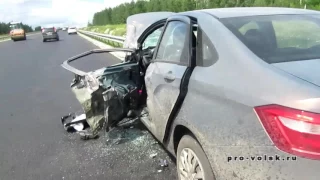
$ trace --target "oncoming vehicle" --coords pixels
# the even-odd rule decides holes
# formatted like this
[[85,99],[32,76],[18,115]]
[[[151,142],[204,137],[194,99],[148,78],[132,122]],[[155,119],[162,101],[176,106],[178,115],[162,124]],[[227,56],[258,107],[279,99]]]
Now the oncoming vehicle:
[[77,34],[77,30],[76,27],[69,27],[67,31],[69,35],[72,34]]
[[13,41],[20,40],[26,40],[26,34],[25,30],[24,30],[21,22],[11,22],[10,25],[10,36]]
[[[319,180],[320,152],[320,68],[319,64],[320,54],[320,12],[300,9],[270,8],[228,8],[199,10],[177,13],[157,12],[134,15],[127,18],[127,37],[123,48],[93,50],[68,59],[62,66],[76,75],[71,87],[85,111],[90,128],[102,127],[101,124],[106,123],[107,128],[123,117],[131,110],[136,110],[139,118],[152,133],[176,159],[179,179],[229,180],[238,179],[256,180],[261,179]],[[114,51],[130,52],[124,62],[91,72],[84,72],[69,65],[70,62],[91,54]]]
[[46,42],[48,40],[55,39],[53,40],[59,41],[59,35],[56,28],[54,27],[44,27],[46,28],[42,28],[43,43],[44,42]]

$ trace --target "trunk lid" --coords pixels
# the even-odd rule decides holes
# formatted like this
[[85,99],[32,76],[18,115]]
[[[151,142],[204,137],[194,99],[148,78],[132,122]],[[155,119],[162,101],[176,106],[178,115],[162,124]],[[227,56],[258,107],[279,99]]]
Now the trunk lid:
[[299,78],[314,84],[318,86],[320,86],[320,59],[316,59],[314,60],[309,60],[297,61],[287,62],[277,63],[271,64],[274,66],[282,70]]

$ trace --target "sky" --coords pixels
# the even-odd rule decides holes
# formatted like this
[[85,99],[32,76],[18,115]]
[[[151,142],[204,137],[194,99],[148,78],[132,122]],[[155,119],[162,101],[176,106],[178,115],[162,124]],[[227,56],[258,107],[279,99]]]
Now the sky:
[[87,25],[88,21],[92,21],[93,16],[95,12],[101,11],[107,7],[114,7],[122,3],[131,2],[131,0],[0,0],[0,22],[21,21],[22,23],[30,25],[34,27],[39,26],[45,27],[46,26],[54,26],[58,27],[71,26],[75,26],[82,27]]

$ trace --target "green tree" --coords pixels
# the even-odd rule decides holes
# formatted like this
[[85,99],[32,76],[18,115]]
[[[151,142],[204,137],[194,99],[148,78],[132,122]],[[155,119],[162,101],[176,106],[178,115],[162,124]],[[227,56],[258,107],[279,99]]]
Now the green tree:
[[301,5],[299,0],[139,0],[135,1],[133,0],[129,3],[124,3],[113,8],[107,8],[99,12],[95,13],[92,21],[92,25],[122,24],[126,22],[126,18],[131,15],[136,14],[148,12],[167,11],[177,12],[194,10],[197,9],[211,8],[232,7],[241,7],[264,6],[271,6],[288,7],[303,8],[306,3],[308,9],[315,9],[320,10],[320,0],[301,0]]
[[41,26],[37,26],[36,28],[35,26],[35,31],[41,31]]

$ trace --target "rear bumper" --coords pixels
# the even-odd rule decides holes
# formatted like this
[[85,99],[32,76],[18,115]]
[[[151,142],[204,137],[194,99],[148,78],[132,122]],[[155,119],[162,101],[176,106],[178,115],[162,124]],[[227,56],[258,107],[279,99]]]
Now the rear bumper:
[[76,34],[78,32],[76,31],[68,31],[68,34]]
[[20,35],[13,35],[12,34],[11,39],[23,39],[25,37],[23,33],[22,35],[18,34]]
[[60,37],[56,34],[51,34],[53,35],[43,35],[43,39],[56,39]]

